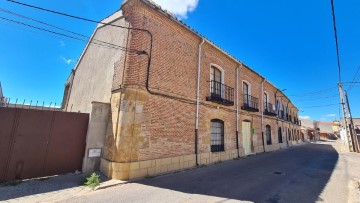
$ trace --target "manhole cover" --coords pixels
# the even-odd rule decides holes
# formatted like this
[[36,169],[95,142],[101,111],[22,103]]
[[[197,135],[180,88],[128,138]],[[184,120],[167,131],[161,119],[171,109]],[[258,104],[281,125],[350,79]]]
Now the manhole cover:
[[274,171],[276,172],[273,172],[273,174],[280,175],[284,174],[283,173],[278,171]]

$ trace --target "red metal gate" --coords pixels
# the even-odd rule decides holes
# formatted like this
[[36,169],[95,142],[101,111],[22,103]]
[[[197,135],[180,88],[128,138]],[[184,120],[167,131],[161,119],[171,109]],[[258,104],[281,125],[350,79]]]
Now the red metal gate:
[[5,181],[17,179],[24,179],[75,172],[77,170],[81,170],[84,153],[89,114],[75,113],[55,111],[27,109],[11,108],[0,107],[0,181]]

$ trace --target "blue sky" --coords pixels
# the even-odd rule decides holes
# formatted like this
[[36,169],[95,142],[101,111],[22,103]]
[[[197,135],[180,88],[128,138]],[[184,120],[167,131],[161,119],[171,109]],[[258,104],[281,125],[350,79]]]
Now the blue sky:
[[[318,0],[289,1],[277,0],[272,1],[260,0],[228,0],[224,1],[206,0],[175,0],[171,1],[161,0],[155,0],[162,6],[173,12],[189,25],[230,53],[261,74],[281,89],[287,89],[285,92],[300,109],[300,115],[309,117],[313,119],[329,121],[339,117],[339,105],[315,108],[303,108],[303,107],[339,104],[339,99],[335,95],[339,93],[336,88],[338,76],[335,46],[331,12],[330,0]],[[5,95],[13,100],[17,98],[23,102],[23,99],[49,103],[53,102],[60,104],[62,99],[64,84],[69,74],[79,57],[85,45],[81,42],[75,41],[34,30],[0,20],[0,79]],[[345,1],[335,0],[342,69],[343,82],[351,82],[360,64],[360,0],[349,0]],[[98,0],[56,1],[22,0],[23,2],[83,17],[100,20],[111,14],[120,8],[121,0],[103,1]],[[6,2],[1,0],[0,7],[90,36],[96,24],[94,24],[58,16]],[[349,94],[353,115],[360,118],[360,97],[359,90],[360,84],[356,84]],[[303,94],[330,88],[330,90],[306,96]],[[0,12],[0,16],[24,21],[7,14]],[[345,85],[346,90],[350,85]]]

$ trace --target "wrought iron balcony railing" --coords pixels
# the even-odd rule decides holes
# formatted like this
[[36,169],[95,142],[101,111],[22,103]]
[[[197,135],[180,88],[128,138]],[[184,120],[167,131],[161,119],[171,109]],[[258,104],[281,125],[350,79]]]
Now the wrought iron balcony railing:
[[284,120],[284,111],[282,110],[280,110],[280,115],[278,115],[279,118]]
[[258,103],[258,98],[252,96],[247,94],[243,94],[243,103],[241,109],[254,112],[259,112]]
[[206,97],[206,100],[222,104],[228,106],[233,106],[234,104],[234,89],[219,82],[213,80],[211,81],[210,82],[210,96]]
[[267,115],[274,116],[278,115],[276,113],[275,107],[274,105],[270,103],[264,102],[264,114]]

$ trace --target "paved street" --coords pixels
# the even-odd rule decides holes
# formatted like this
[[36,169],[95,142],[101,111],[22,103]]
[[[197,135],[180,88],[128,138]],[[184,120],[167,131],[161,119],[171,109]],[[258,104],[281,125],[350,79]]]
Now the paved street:
[[[239,201],[264,202],[360,202],[359,187],[360,155],[353,153],[341,153],[340,142],[329,141],[315,144],[306,144],[276,151],[231,161],[225,162],[210,166],[189,170],[182,172],[142,180],[108,188],[101,190],[88,192],[58,199],[46,199],[52,202],[59,200],[63,202],[224,202],[235,202]],[[35,197],[27,196],[24,200],[31,202],[39,202]]]
[[70,199],[65,202],[206,202],[235,201],[239,200],[257,202],[360,202],[358,198],[358,182],[360,175],[355,171],[360,171],[360,155],[352,153],[339,154],[335,148],[339,149],[339,142],[328,141],[316,144],[307,144],[236,160],[178,173],[143,180],[90,193],[84,196]]

